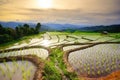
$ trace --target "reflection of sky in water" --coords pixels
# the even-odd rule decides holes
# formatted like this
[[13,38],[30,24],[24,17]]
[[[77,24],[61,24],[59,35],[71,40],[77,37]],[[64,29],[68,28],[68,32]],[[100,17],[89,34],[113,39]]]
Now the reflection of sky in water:
[[[32,65],[34,64],[28,61],[15,61],[13,62],[8,62],[0,63],[0,80],[33,80],[36,69],[36,66]],[[10,79],[11,78],[13,79]]]
[[44,40],[41,42],[41,46],[42,45],[46,47],[50,46],[51,42],[48,40]]
[[119,53],[120,51],[119,46],[120,48],[120,44],[101,44],[99,45],[98,45],[88,48],[82,50],[74,51],[76,52],[71,52],[68,58],[68,60],[72,66],[73,66],[75,70],[77,70],[80,75],[88,74],[86,75],[91,76],[93,76],[92,72],[93,73],[94,71],[96,78],[98,75],[96,74],[99,74],[99,76],[102,76],[104,72],[104,75],[108,75],[108,74],[120,69],[119,64],[120,66],[120,53]]

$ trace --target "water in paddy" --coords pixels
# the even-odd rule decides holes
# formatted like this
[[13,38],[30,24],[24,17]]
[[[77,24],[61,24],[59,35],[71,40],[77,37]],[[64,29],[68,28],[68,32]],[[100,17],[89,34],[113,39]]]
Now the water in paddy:
[[27,61],[16,61],[12,62],[8,62],[0,63],[0,80],[33,80],[34,75],[37,68],[36,69],[36,65],[35,67],[31,62]]
[[13,56],[17,56],[24,55],[22,56],[27,55],[35,55],[43,59],[46,59],[48,56],[49,55],[47,50],[40,48],[35,48],[31,49],[28,49],[16,51],[7,52],[3,53],[0,54],[0,58],[8,57]]
[[99,44],[101,45],[96,45],[96,46],[81,50],[80,50],[73,52],[70,53],[68,59],[69,62],[79,75],[83,76],[92,77],[98,77],[105,76],[115,71],[120,70],[120,44]]
[[72,46],[67,46],[63,47],[64,52],[65,51],[78,48],[87,46],[89,45],[70,45]]

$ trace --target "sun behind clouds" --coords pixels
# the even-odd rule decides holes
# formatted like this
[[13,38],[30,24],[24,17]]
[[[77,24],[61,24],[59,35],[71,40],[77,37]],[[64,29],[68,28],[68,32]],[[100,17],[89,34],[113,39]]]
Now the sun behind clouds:
[[38,0],[39,7],[45,9],[52,8],[53,4],[53,1],[51,0]]

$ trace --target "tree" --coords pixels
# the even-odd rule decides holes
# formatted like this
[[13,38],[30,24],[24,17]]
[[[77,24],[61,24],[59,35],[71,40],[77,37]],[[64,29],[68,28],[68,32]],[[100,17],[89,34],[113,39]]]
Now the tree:
[[17,38],[21,38],[23,35],[23,29],[21,25],[20,25],[15,28],[15,29],[17,37]]
[[35,29],[33,28],[28,29],[30,30],[29,34],[34,34],[35,33]]
[[29,35],[29,25],[28,24],[24,24],[23,27],[23,29],[24,33],[23,31],[24,35]]
[[17,35],[16,36],[16,32],[15,29],[11,28],[6,28],[6,33],[4,33],[9,35],[14,39],[15,39]]
[[3,28],[1,24],[0,25],[0,29],[2,29]]
[[11,36],[7,34],[2,34],[4,35],[0,35],[0,43],[3,43],[8,42],[12,40],[13,40]]
[[35,34],[38,34],[41,27],[41,24],[39,23],[38,22],[35,28]]
[[4,33],[4,29],[0,23],[0,34],[3,34]]
[[0,23],[0,43],[4,43],[14,40],[21,38],[25,36],[34,34],[38,34],[41,27],[41,24],[40,23],[36,23],[38,24],[34,27],[36,28],[31,27],[27,24],[22,25],[24,26],[18,25],[15,29],[8,27],[9,28],[3,27]]

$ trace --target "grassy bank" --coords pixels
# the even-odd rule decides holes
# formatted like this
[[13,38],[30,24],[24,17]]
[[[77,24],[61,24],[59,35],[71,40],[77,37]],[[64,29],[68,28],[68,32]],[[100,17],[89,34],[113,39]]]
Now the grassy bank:
[[65,79],[72,80],[78,80],[76,73],[73,72],[73,73],[67,71],[66,65],[64,64],[63,57],[63,51],[58,48],[54,48],[56,49],[52,49],[52,53],[50,54],[49,59],[48,61],[45,61],[46,65],[45,63],[44,71],[44,75],[43,76],[44,80],[49,80],[47,79],[52,80],[67,80]]

